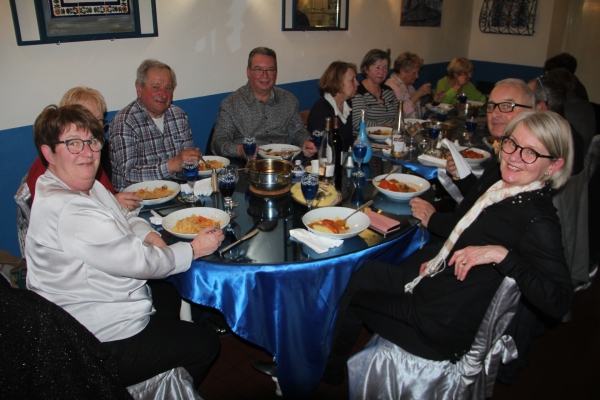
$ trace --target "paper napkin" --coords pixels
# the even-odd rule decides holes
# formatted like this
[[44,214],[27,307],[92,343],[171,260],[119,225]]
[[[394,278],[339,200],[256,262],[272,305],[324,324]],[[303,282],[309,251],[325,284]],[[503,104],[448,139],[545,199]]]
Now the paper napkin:
[[338,247],[343,244],[343,240],[339,239],[332,239],[320,236],[306,230],[298,228],[290,230],[290,236],[296,240],[308,246],[317,253],[320,254],[327,252],[331,248]]
[[[208,196],[212,194],[212,190],[211,177],[210,177],[195,182],[194,189],[194,194],[198,196]],[[185,184],[181,184],[181,191],[185,194],[190,194],[191,191],[189,186],[186,182]]]
[[447,139],[443,139],[441,143],[444,147],[448,148],[452,156],[457,169],[457,175],[460,180],[471,174],[471,168],[464,158],[456,148],[454,144]]

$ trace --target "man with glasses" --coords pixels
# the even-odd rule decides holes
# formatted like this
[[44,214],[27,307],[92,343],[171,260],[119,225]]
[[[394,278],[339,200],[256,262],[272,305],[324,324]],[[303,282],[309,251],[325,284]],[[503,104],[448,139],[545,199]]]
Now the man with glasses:
[[247,137],[254,137],[258,146],[271,143],[290,144],[301,147],[305,156],[312,156],[317,150],[312,141],[310,135],[303,125],[299,112],[297,99],[290,93],[275,86],[277,75],[277,66],[276,53],[271,49],[264,47],[257,47],[250,52],[246,71],[248,79],[247,83],[229,96],[222,102],[218,114],[211,146],[214,153],[221,156],[245,158],[242,142]]
[[118,112],[111,122],[109,136],[111,161],[113,173],[113,184],[118,192],[135,183],[152,180],[171,179],[180,171],[184,160],[200,158],[200,150],[195,148],[187,116],[182,109],[172,104],[173,94],[177,84],[175,73],[169,66],[156,60],[149,59],[142,62],[137,71],[136,87],[137,99]]

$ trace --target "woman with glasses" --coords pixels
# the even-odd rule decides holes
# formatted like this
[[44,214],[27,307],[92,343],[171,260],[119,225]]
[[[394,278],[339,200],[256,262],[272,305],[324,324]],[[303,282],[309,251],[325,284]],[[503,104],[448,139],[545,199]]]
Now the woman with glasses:
[[442,101],[444,103],[453,104],[457,103],[457,96],[463,93],[467,95],[468,100],[486,102],[486,96],[477,90],[475,86],[470,81],[473,71],[473,65],[470,60],[463,58],[453,58],[447,68],[447,75],[438,81],[435,89],[436,93],[444,93]]
[[365,119],[367,127],[372,126],[392,126],[398,118],[398,101],[394,92],[391,88],[384,83],[387,78],[390,61],[389,54],[383,50],[373,49],[368,52],[363,59],[360,68],[363,78],[352,101],[352,107],[353,111],[352,122],[354,132],[357,133],[360,127],[361,119],[361,110],[366,110],[366,114]]
[[560,225],[552,200],[553,193],[565,183],[571,172],[572,150],[568,123],[554,112],[542,111],[521,113],[508,125],[502,144],[500,158],[501,178],[485,191],[454,227],[444,244],[431,244],[416,252],[399,266],[378,262],[369,262],[353,275],[340,303],[333,345],[324,377],[325,382],[340,383],[344,380],[343,367],[364,322],[381,336],[417,356],[433,360],[457,362],[470,348],[486,310],[504,277],[514,278],[524,298],[538,311],[552,318],[560,319],[569,311],[573,288],[564,256]]
[[63,107],[47,106],[37,119],[33,128],[35,145],[39,156],[48,162],[48,169],[38,180],[36,197],[33,204],[26,243],[26,255],[28,266],[27,287],[67,311],[99,339],[104,347],[115,357],[121,382],[124,386],[132,385],[179,366],[185,367],[198,387],[219,350],[218,336],[209,327],[178,320],[178,316],[166,315],[153,302],[155,293],[148,288],[147,279],[159,279],[188,270],[193,260],[216,251],[224,237],[221,229],[205,228],[190,242],[181,242],[168,246],[161,237],[146,221],[123,209],[112,194],[95,179],[104,142],[104,131],[93,114],[81,105],[71,105]]
[[[99,124],[105,132],[108,128],[108,124],[105,118],[107,108],[105,100],[102,94],[97,90],[86,87],[74,87],[66,92],[60,102],[60,107],[68,105],[78,104],[88,109],[96,118]],[[109,154],[103,150],[101,156],[101,163],[98,168],[95,178],[108,190],[114,195],[122,206],[129,210],[133,210],[139,207],[142,199],[133,192],[125,193],[116,193],[109,176],[106,171],[110,171],[110,163]],[[34,162],[30,168],[27,177],[27,183],[31,196],[32,204],[35,197],[36,187],[36,183],[39,177],[45,173],[47,166],[47,161],[39,157]],[[103,149],[109,149],[105,142]]]
[[[425,83],[416,90],[413,86],[419,76],[419,69],[423,66],[424,60],[414,53],[404,52],[398,56],[394,62],[394,66],[393,71],[386,83],[395,93],[398,101],[404,101],[403,108],[406,118],[420,118],[424,115],[425,109],[421,103],[421,98],[431,93],[431,83]],[[438,93],[435,97],[435,102],[440,102],[443,97],[444,93]]]

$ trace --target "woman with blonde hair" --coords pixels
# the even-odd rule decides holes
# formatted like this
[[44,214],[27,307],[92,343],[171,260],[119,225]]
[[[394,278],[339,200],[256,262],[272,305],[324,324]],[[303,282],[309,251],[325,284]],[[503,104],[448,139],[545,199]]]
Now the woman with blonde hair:
[[440,93],[444,93],[442,103],[455,104],[457,101],[457,96],[463,93],[467,95],[468,100],[478,101],[484,103],[486,102],[486,96],[476,89],[476,88],[470,81],[473,71],[473,65],[471,61],[465,58],[453,58],[447,68],[447,75],[439,80],[436,87],[436,94]]

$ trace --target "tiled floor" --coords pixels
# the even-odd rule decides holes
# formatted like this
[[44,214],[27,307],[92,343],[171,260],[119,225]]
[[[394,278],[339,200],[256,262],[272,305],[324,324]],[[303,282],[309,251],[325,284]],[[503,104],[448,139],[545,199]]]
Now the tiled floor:
[[[544,399],[600,399],[600,284],[597,283],[587,290],[576,293],[574,297],[572,320],[546,332],[544,336],[534,340],[532,361],[518,376],[515,384],[511,386],[495,385],[493,400]],[[282,399],[274,394],[275,384],[269,377],[254,370],[251,366],[251,360],[270,360],[271,358],[265,351],[242,340],[233,335],[221,339],[222,347],[220,357],[199,389],[201,396],[206,400],[231,400],[242,399],[255,400]],[[348,399],[347,383],[339,387],[330,387],[321,383],[310,399]],[[369,333],[364,329],[354,351],[359,351],[369,339]]]

